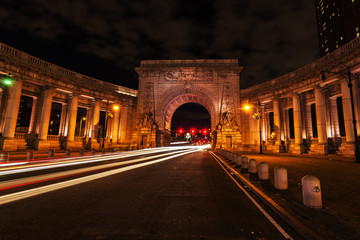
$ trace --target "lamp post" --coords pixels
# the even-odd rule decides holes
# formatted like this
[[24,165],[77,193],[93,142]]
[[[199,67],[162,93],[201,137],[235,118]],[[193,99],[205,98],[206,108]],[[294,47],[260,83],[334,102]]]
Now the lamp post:
[[[260,143],[259,147],[260,145],[259,153],[261,154],[263,153],[262,146],[261,131],[262,133],[261,126],[261,113],[254,113],[253,117],[255,120],[259,120],[259,145]],[[258,102],[259,112],[261,112],[260,108],[261,104],[260,103],[260,99]]]
[[[261,126],[261,113],[260,113],[261,111],[260,106],[261,108],[260,100],[258,100],[259,113],[255,112],[253,115],[253,119],[258,120],[259,120],[259,145],[260,143],[259,148],[259,153],[261,154],[263,153],[262,144],[262,137],[261,139],[262,134],[260,133],[262,133]],[[247,112],[251,107],[249,105],[245,105],[244,108]]]
[[[351,108],[352,112],[354,136],[355,138],[355,151],[354,149],[355,161],[356,163],[360,163],[360,153],[358,143],[357,129],[356,122],[354,107],[354,102],[353,98],[352,85],[351,78],[352,74],[350,70],[350,67],[347,67],[347,71],[346,74],[341,72],[333,72],[327,71],[327,73],[339,74],[343,76],[347,81],[350,92]],[[325,72],[324,70],[322,73],[322,80],[324,80],[326,79]]]
[[86,119],[86,117],[82,117],[80,121],[79,134],[80,138],[81,136],[81,132],[83,120],[84,122]]

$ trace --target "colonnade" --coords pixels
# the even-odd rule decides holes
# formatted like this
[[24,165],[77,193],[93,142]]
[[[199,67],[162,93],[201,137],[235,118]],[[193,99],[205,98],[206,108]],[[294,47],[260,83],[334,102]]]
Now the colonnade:
[[[353,120],[351,106],[350,90],[346,79],[338,79],[332,82],[330,88],[325,84],[321,85],[319,84],[312,87],[281,95],[277,95],[270,98],[257,100],[260,104],[254,101],[253,105],[259,105],[256,110],[263,116],[257,124],[250,118],[250,143],[259,146],[259,132],[262,131],[261,137],[264,147],[267,151],[276,152],[286,151],[294,153],[309,153],[318,154],[339,153],[350,156],[354,155],[355,140]],[[358,78],[356,75],[352,81],[353,85],[354,103],[357,126],[359,126],[359,91],[357,85]],[[340,107],[337,100],[341,96]],[[342,113],[338,114],[338,109],[342,109]],[[341,127],[342,129],[345,134],[340,134]],[[315,106],[315,114],[311,112]],[[318,136],[312,136],[315,131]],[[270,117],[272,122],[270,125]]]
[[[84,134],[79,137],[75,137],[75,132],[78,119],[79,98],[82,97],[81,93],[73,93],[67,92],[65,99],[54,98],[54,95],[59,94],[58,90],[47,87],[42,87],[40,94],[35,94],[32,96],[27,93],[22,93],[22,80],[14,80],[12,85],[1,89],[0,116],[0,132],[2,135],[0,143],[1,150],[6,151],[16,151],[27,147],[34,148],[38,150],[44,150],[60,148],[77,149],[85,147],[92,148],[100,148],[99,136],[98,132],[100,121],[101,102],[105,101],[110,102],[109,106],[106,110],[113,114],[113,118],[108,119],[105,147],[115,146],[126,142],[127,124],[129,107],[113,99],[101,99],[98,97],[87,97],[89,105],[80,107],[86,108],[86,117],[84,130]],[[27,133],[17,134],[16,129],[19,111],[20,102],[22,94],[26,96],[32,97],[32,101],[31,114]],[[62,104],[58,136],[49,135],[49,126],[52,107],[53,102],[57,102]],[[116,104],[117,108],[113,108]],[[65,94],[61,91],[60,94]]]

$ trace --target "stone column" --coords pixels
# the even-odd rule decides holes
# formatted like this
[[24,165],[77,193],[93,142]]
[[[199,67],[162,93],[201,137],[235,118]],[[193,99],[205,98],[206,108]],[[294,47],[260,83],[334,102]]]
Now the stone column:
[[295,144],[301,144],[302,142],[302,123],[301,110],[300,97],[298,94],[294,94],[293,97],[293,104],[294,122],[294,126],[295,140]]
[[67,117],[67,113],[68,105],[66,103],[62,103],[61,115],[60,118],[59,135],[61,136],[65,136],[66,121]]
[[[358,88],[358,80],[360,76],[359,74],[355,74],[353,78],[352,79],[352,90],[354,99],[354,103],[360,103],[360,98]],[[360,127],[360,104],[354,104],[355,120],[356,120],[357,132],[359,135]]]
[[4,126],[3,137],[4,137],[0,143],[0,149],[4,151],[15,151],[21,149],[26,149],[25,144],[26,144],[24,139],[14,139],[15,134],[17,118],[18,116],[21,96],[21,92],[22,82],[18,81],[14,81],[13,85],[9,87],[8,91],[9,95],[6,104],[5,108],[7,109],[5,117]]
[[35,128],[36,124],[35,123],[36,111],[37,107],[38,99],[37,97],[32,97],[33,99],[31,114],[30,121],[29,125],[28,134],[33,134],[35,132]]
[[119,131],[120,129],[119,142],[122,143],[126,143],[127,141],[126,137],[127,127],[128,109],[128,107],[126,106],[124,106],[120,108],[120,124]]
[[51,112],[52,100],[53,90],[51,89],[46,89],[44,92],[44,97],[41,114],[40,121],[39,134],[38,138],[40,141],[43,140],[47,140],[49,124],[50,116]]
[[85,127],[84,134],[85,138],[88,138],[89,133],[91,124],[91,108],[87,108],[86,114]]
[[331,124],[332,136],[335,137],[340,137],[340,132],[338,116],[337,103],[336,98],[332,98],[330,101],[331,119]]
[[323,144],[327,143],[326,123],[326,117],[325,98],[324,93],[320,87],[316,86],[315,89],[315,96],[316,116],[317,124],[318,138],[318,142],[319,144]]
[[344,120],[346,136],[346,141],[350,143],[356,142],[355,141],[354,131],[353,124],[353,120],[351,106],[350,92],[347,81],[346,80],[342,80],[341,82],[342,102],[343,106]]
[[75,132],[77,116],[78,104],[78,95],[73,95],[71,99],[71,101],[69,111],[69,121],[68,126],[67,141],[74,141]]
[[[119,115],[120,117],[119,107],[116,109],[114,108],[113,118],[112,135],[112,141],[113,143],[117,143],[118,142],[119,126]],[[120,106],[118,105],[120,104],[116,104],[116,106]]]
[[275,144],[278,145],[282,144],[281,143],[281,130],[280,113],[280,108],[279,101],[276,97],[273,102],[274,121],[275,141]]
[[97,134],[98,134],[97,131],[99,125],[100,115],[100,109],[101,99],[96,99],[93,104],[93,106],[91,118],[91,124],[89,134],[89,139],[90,137],[92,142],[96,142]]
[[19,109],[21,96],[22,83],[19,81],[14,81],[13,85],[9,88],[9,95],[8,108],[5,119],[5,126],[4,130],[3,137],[8,138],[14,138],[14,137]]

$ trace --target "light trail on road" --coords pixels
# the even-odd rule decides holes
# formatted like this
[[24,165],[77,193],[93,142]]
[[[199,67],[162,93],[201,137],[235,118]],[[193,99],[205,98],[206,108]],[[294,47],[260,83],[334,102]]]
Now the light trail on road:
[[34,196],[56,190],[68,187],[87,182],[95,180],[116,174],[134,169],[143,167],[161,162],[187,154],[202,150],[206,147],[194,147],[188,148],[180,153],[175,154],[171,153],[173,155],[159,159],[145,162],[128,166],[99,173],[62,182],[48,185],[19,192],[14,193],[6,195],[0,197],[0,205],[1,205],[22,199]]
[[[127,152],[115,153],[98,156],[92,156],[71,158],[67,158],[54,160],[50,162],[41,163],[35,164],[31,164],[30,166],[26,166],[22,165],[13,167],[9,167],[1,169],[0,176],[8,175],[12,174],[23,173],[33,171],[43,170],[61,167],[78,165],[99,162],[129,157],[140,156],[145,154],[149,154],[158,153],[166,151],[179,151],[185,149],[193,149],[197,147],[191,146],[183,146],[181,147],[169,147],[152,149],[140,150],[133,152]],[[203,149],[207,146],[202,146],[197,148]]]
[[[64,171],[53,173],[45,174],[37,176],[28,177],[1,182],[0,183],[0,190],[8,189],[19,186],[29,185],[34,183],[43,182],[48,180],[52,180],[61,178],[82,173],[105,169],[107,168],[111,168],[134,163],[141,162],[152,159],[157,158],[169,156],[174,154],[172,151],[171,153],[167,153],[159,155],[151,156],[139,159],[124,161],[114,163],[110,163],[102,165],[90,167],[71,170]],[[185,150],[188,151],[190,150]]]

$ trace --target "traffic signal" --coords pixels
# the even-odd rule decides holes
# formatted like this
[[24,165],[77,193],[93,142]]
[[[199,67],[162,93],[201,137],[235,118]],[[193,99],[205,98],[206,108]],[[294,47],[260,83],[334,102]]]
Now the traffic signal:
[[184,132],[185,131],[181,128],[179,129],[178,130],[178,134],[183,134]]
[[202,131],[204,135],[207,135],[207,129],[203,129],[203,131]]
[[191,134],[195,134],[196,132],[197,131],[193,128],[190,130]]

